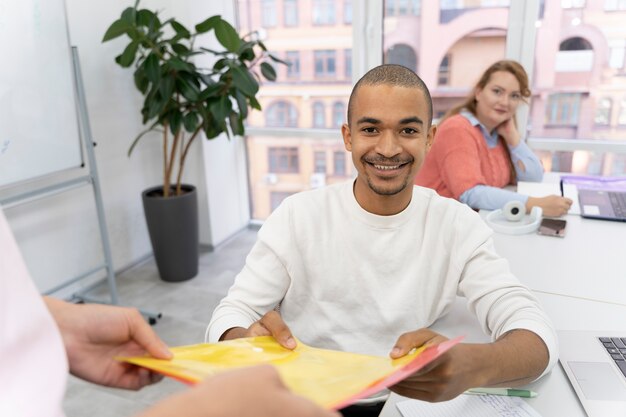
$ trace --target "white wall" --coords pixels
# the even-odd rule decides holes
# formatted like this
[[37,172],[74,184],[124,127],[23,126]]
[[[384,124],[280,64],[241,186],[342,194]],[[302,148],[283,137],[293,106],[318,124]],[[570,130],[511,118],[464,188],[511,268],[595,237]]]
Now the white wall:
[[[160,183],[162,165],[159,135],[144,137],[129,159],[126,154],[131,141],[142,128],[140,116],[141,98],[132,81],[132,70],[119,67],[113,60],[126,44],[121,38],[102,44],[101,39],[107,28],[133,0],[100,0],[96,1],[66,0],[71,44],[78,46],[93,138],[97,142],[96,155],[115,270],[130,266],[152,254],[141,203],[141,190]],[[83,187],[53,197],[6,209],[6,213],[32,275],[41,291],[45,291],[103,262],[93,196],[90,187]],[[216,245],[246,225],[249,219],[242,140],[238,138],[229,143],[225,138],[218,138],[207,145],[198,140],[188,160],[184,180],[199,187],[201,243]],[[174,17],[190,27],[211,15],[222,14],[227,18],[233,17],[231,1],[211,2],[196,0],[143,0],[140,6],[160,11],[163,17]],[[103,273],[93,279],[104,277]]]

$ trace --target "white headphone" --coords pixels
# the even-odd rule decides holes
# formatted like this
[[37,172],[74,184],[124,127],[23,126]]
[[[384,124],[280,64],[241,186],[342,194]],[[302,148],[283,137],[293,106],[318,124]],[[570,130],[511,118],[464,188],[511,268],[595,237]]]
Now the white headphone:
[[530,215],[526,216],[525,206],[522,202],[516,201],[510,201],[501,209],[495,210],[488,214],[485,220],[490,227],[495,231],[501,233],[515,235],[530,233],[536,231],[539,227],[542,217],[542,209],[536,206],[532,208]]

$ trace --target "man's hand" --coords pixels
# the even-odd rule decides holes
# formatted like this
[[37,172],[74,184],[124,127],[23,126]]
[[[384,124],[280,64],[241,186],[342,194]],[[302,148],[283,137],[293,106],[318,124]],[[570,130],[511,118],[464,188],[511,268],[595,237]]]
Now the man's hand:
[[288,327],[284,322],[278,312],[274,311],[270,311],[259,320],[246,329],[239,327],[232,328],[226,331],[219,340],[226,340],[246,337],[265,336],[272,336],[278,341],[281,346],[291,350],[295,349],[297,343]]
[[169,359],[173,356],[165,344],[158,337],[136,309],[93,304],[76,305],[49,297],[44,297],[44,301],[58,325],[62,335],[68,357],[71,374],[88,381],[102,385],[130,389],[139,389],[146,385],[159,381],[162,377],[149,371],[149,370],[115,360],[114,356],[135,356],[147,353],[158,359]]
[[[517,386],[531,382],[540,375],[548,364],[548,353],[544,343],[536,334],[526,330],[513,330],[503,335],[495,343],[473,344],[461,344],[457,345],[409,377],[390,388],[394,392],[407,397],[433,402],[450,400],[470,388],[493,386]],[[428,329],[421,329],[401,335],[390,354],[393,359],[406,355],[414,347],[437,344],[448,339]]]
[[167,417],[171,416],[202,417],[234,416],[241,417],[341,417],[338,413],[322,409],[307,399],[295,395],[288,390],[282,382],[276,370],[268,365],[236,370],[211,377],[199,385],[189,390],[165,400],[143,413],[140,417]]

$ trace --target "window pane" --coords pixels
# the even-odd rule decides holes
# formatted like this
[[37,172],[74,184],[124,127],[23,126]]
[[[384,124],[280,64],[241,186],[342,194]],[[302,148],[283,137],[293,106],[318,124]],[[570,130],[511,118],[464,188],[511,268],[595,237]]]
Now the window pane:
[[346,155],[344,151],[337,151],[333,153],[334,169],[334,175],[337,176],[345,176],[346,172]]
[[[384,0],[384,24],[383,52],[384,62],[403,65],[417,72],[429,87],[433,100],[433,116],[441,115],[468,96],[482,72],[491,64],[505,57],[508,15],[510,1],[444,0],[423,1],[419,2],[395,0]],[[428,12],[426,16],[419,10],[428,6]]]
[[[545,9],[554,10],[562,8],[555,13],[546,13],[538,20],[531,104],[528,124],[529,136],[533,138],[544,138],[578,140],[626,140],[626,111],[622,102],[626,97],[626,87],[623,60],[626,34],[623,29],[626,13],[611,11],[608,2],[603,2],[605,7],[599,7],[592,2],[577,0],[545,0]],[[585,151],[544,153],[542,160],[547,170],[569,172],[610,175],[625,174],[622,155],[609,153],[592,153]]]
[[[267,82],[263,78],[257,98],[263,111],[252,110],[246,121],[246,145],[252,218],[263,221],[286,195],[346,180],[355,173],[349,159],[344,158],[344,176],[334,176],[334,152],[345,152],[338,120],[345,120],[345,107],[352,87],[351,72],[352,28],[350,23],[353,0],[302,1],[284,0],[274,2],[277,9],[276,26],[260,31],[261,39],[268,49],[293,65],[289,67],[276,63],[278,77],[275,82]],[[261,1],[237,0],[239,23],[238,32],[243,35],[263,28],[263,11],[266,4]],[[338,103],[345,105],[341,117]]]
[[262,26],[267,28],[276,26],[276,0],[262,0]]

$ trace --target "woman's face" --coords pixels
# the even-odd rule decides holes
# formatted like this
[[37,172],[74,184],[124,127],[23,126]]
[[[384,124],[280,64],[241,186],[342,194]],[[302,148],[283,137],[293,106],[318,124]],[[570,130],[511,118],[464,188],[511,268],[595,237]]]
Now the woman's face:
[[498,71],[493,73],[484,88],[476,90],[475,95],[476,103],[476,117],[489,131],[493,131],[497,126],[513,117],[518,106],[522,100],[519,83],[516,77],[508,71]]

